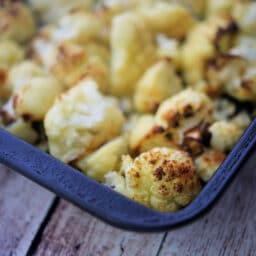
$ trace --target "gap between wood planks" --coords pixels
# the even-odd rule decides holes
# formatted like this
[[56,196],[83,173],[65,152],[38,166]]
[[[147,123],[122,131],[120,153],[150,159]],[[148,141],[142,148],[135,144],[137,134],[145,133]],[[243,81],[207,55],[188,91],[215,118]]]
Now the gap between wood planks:
[[27,252],[27,255],[34,255],[35,251],[36,251],[39,244],[41,243],[42,237],[44,230],[51,218],[58,206],[60,201],[60,198],[56,196],[51,206],[50,207],[48,212],[44,219],[35,236],[31,243],[31,244]]

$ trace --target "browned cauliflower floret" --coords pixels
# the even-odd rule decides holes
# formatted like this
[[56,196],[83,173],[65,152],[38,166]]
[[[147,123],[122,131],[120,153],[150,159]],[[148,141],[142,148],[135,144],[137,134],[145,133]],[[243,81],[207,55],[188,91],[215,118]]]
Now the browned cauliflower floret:
[[9,96],[10,90],[9,85],[8,87],[9,72],[12,67],[13,66],[23,60],[24,56],[24,52],[22,48],[14,42],[12,41],[7,40],[4,40],[0,41],[0,97],[3,98]]
[[146,151],[155,147],[176,147],[169,136],[169,133],[165,131],[162,127],[157,125],[153,116],[149,115],[144,115],[137,119],[134,124],[130,132],[129,141],[129,145],[131,150],[134,154],[138,154]]
[[204,93],[195,91],[191,89],[187,89],[182,91],[170,98],[164,101],[160,106],[156,114],[156,124],[161,127],[168,130],[173,141],[178,144],[182,143],[185,131],[197,126],[201,123],[211,121],[212,117],[212,112],[213,110],[211,101]]
[[128,95],[133,93],[137,81],[146,69],[151,65],[155,58],[155,46],[153,38],[148,28],[139,15],[131,12],[127,12],[116,16],[113,20],[112,25],[110,42],[112,51],[111,55],[111,93],[118,95]]
[[67,163],[78,159],[92,152],[101,145],[114,137],[119,135],[124,121],[124,118],[116,103],[113,98],[105,97],[98,92],[97,88],[97,84],[94,80],[88,79],[81,82],[59,97],[48,112],[45,118],[44,122],[47,138],[48,136],[50,153],[54,156]]
[[242,32],[249,34],[255,35],[256,27],[256,3],[253,1],[237,1],[237,3],[234,7],[232,13],[232,14],[237,22]]
[[142,6],[138,11],[142,18],[151,30],[155,33],[162,33],[175,38],[184,38],[188,32],[195,23],[193,16],[186,8],[181,5],[173,3],[156,2],[148,6]]
[[213,61],[208,67],[207,74],[207,78],[210,84],[215,87],[219,87],[223,91],[235,98],[241,101],[255,101],[256,97],[256,65],[248,60],[242,57],[234,55],[228,54],[224,54]]
[[161,60],[149,68],[138,82],[136,86],[134,98],[134,104],[137,111],[144,112],[154,112],[158,107],[162,101],[171,96],[177,93],[182,90],[182,86],[180,78],[178,77],[172,64],[169,60]]
[[222,120],[224,121],[218,121],[214,123],[209,127],[209,131],[211,135],[211,138],[210,143],[211,147],[222,152],[225,152],[231,150],[238,140],[242,134],[244,129],[238,124],[236,122],[228,121]]
[[[182,65],[185,74],[186,82],[194,86],[199,82],[204,79],[204,72],[206,64],[220,52],[225,51],[232,45],[232,40],[237,31],[237,27],[234,21],[229,17],[214,17],[202,22],[201,22],[192,29],[189,34],[188,38],[183,47],[182,52]],[[204,91],[211,90],[207,87],[202,89]]]
[[113,172],[106,175],[106,184],[119,192],[147,206],[163,212],[175,211],[189,204],[199,192],[201,188],[200,180],[193,162],[190,156],[186,152],[167,148],[155,148],[151,150],[143,153],[133,160],[128,155],[123,157],[123,160],[120,174]]
[[220,165],[224,160],[225,158],[225,154],[219,151],[210,149],[210,150],[205,151],[204,153],[195,159],[195,163],[196,165],[197,171],[201,179],[205,182],[209,181]]
[[104,182],[104,175],[114,170],[119,169],[121,161],[121,156],[128,153],[128,148],[127,139],[123,136],[124,137],[119,137],[112,140],[108,142],[91,154],[77,161],[76,166],[89,176],[99,181]]
[[42,18],[44,22],[50,23],[55,21],[62,17],[66,14],[75,9],[89,10],[92,5],[94,1],[92,0],[56,0],[52,1],[48,0],[28,0],[29,3],[33,10]]
[[35,31],[35,26],[34,21],[32,15],[30,11],[23,3],[10,1],[5,1],[1,4],[0,13],[0,40],[9,39],[22,43],[26,41],[31,38]]
[[233,9],[234,5],[238,0],[208,0],[207,3],[206,11],[207,15],[226,14],[230,14],[231,10]]
[[109,54],[108,50],[104,45],[96,43],[87,44],[86,46],[82,46],[71,42],[58,43],[54,43],[50,41],[39,38],[34,42],[35,59],[37,60],[62,82],[64,83],[67,88],[74,86],[77,82],[85,77],[90,77],[96,80],[100,86],[100,90],[105,92],[108,86],[109,82],[109,69],[108,62]]

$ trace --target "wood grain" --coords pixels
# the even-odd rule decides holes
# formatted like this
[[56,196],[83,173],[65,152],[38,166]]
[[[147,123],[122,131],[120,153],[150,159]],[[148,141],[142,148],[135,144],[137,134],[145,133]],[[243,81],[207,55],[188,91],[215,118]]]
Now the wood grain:
[[3,256],[7,255],[24,256],[27,252],[35,235],[46,215],[52,203],[54,198],[53,194],[47,191],[25,178],[15,173],[4,166],[0,165],[0,255]]
[[40,255],[45,256],[49,255],[86,256],[126,256],[133,256],[140,255],[155,256],[161,243],[164,234],[140,234],[133,232],[129,232],[114,228],[92,217],[88,214],[68,203],[62,200],[59,206],[48,225],[43,235],[42,240],[35,255]]

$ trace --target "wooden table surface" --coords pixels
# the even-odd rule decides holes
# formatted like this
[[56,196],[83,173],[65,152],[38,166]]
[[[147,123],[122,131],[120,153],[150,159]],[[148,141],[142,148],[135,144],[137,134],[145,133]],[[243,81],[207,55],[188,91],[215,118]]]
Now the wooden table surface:
[[0,256],[47,255],[73,256],[77,255],[86,256],[136,256],[176,256],[180,255],[199,256],[235,255],[242,256],[256,255],[256,195],[255,191],[256,183],[256,170],[254,161],[248,161],[245,167],[238,175],[232,184],[212,210],[196,221],[190,224],[168,232],[147,234],[124,231],[110,226],[82,211],[71,204],[54,196],[49,192],[4,166],[0,166]]

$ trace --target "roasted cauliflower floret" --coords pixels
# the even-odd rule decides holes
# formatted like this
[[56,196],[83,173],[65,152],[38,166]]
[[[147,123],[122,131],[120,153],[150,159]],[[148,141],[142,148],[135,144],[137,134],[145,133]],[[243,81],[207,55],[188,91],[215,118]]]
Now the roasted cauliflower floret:
[[124,137],[119,137],[115,139],[108,142],[102,146],[94,152],[88,156],[81,159],[76,163],[76,166],[89,176],[101,182],[105,181],[104,175],[114,170],[119,169],[121,161],[121,156],[128,153],[128,148],[127,139]]
[[92,152],[101,145],[114,137],[119,135],[124,121],[124,118],[116,103],[112,98],[101,95],[97,89],[97,84],[94,80],[88,79],[81,82],[59,97],[48,112],[45,118],[44,122],[47,138],[48,136],[50,153],[54,156],[67,163],[83,157]]
[[232,149],[241,136],[243,132],[244,129],[235,122],[228,121],[222,120],[224,121],[219,121],[215,122],[209,127],[209,131],[211,135],[211,139],[210,142],[211,147],[222,152],[226,152]]
[[97,40],[101,38],[102,25],[99,19],[93,14],[82,10],[78,10],[70,13],[64,16],[58,21],[57,26],[50,31],[53,40],[60,41],[71,41],[76,43],[83,44],[87,43],[88,41]]
[[224,160],[225,158],[225,154],[219,151],[210,149],[206,151],[201,155],[195,159],[195,163],[197,170],[198,173],[201,179],[205,182],[209,181],[220,165]]
[[181,5],[173,3],[156,2],[148,6],[142,6],[138,11],[142,18],[150,29],[152,31],[155,33],[162,33],[175,38],[184,38],[188,32],[195,23],[193,16],[186,8]]
[[73,1],[65,0],[56,0],[52,1],[48,0],[29,0],[30,5],[35,12],[39,14],[39,15],[43,20],[45,22],[50,23],[56,21],[60,18],[64,16],[66,14],[75,9],[89,10],[92,5],[93,1],[94,0],[71,0]]
[[134,154],[138,154],[146,151],[155,147],[176,147],[172,141],[171,142],[171,137],[169,133],[165,131],[162,127],[157,125],[153,116],[149,115],[144,115],[142,116],[136,120],[133,126],[130,131],[129,141],[129,145],[131,150]]
[[25,121],[21,118],[17,118],[15,121],[8,125],[4,127],[7,131],[24,140],[32,144],[36,142],[39,137],[37,133],[32,127],[30,123]]
[[106,175],[106,183],[115,190],[147,206],[160,211],[166,212],[171,211],[175,211],[189,204],[199,192],[201,188],[200,180],[193,162],[190,156],[186,152],[167,148],[155,148],[151,150],[143,153],[133,160],[128,155],[123,157],[122,165],[120,174],[110,173]]
[[230,14],[231,10],[232,10],[234,5],[237,1],[238,0],[208,0],[207,3],[206,13],[209,15],[217,15],[222,14],[220,15]]
[[182,90],[182,86],[180,78],[176,75],[175,70],[172,64],[169,60],[161,60],[149,68],[138,82],[136,86],[134,98],[134,104],[137,111],[144,112],[154,112],[158,107],[162,101],[171,96],[177,93]]
[[16,41],[20,43],[24,43],[26,41],[31,38],[35,31],[35,26],[34,21],[32,15],[30,11],[23,3],[17,2],[8,1],[4,1],[1,5],[0,12],[0,40],[6,39],[10,39]]
[[48,76],[41,76],[33,77],[28,80],[25,84],[21,86],[15,91],[14,96],[14,110],[17,115],[25,118],[30,120],[37,121],[43,120],[46,113],[52,105],[55,99],[63,91],[62,86],[54,77]]
[[205,65],[220,52],[225,51],[232,46],[232,41],[233,37],[237,32],[237,27],[235,22],[231,18],[227,18],[213,17],[196,25],[190,32],[188,36],[187,40],[183,46],[182,51],[182,65],[185,74],[186,82],[194,86],[204,78]]
[[47,75],[40,66],[39,66],[35,63],[29,60],[24,60],[18,64],[14,65],[11,69],[9,73],[8,81],[11,91],[14,92],[29,81],[32,77],[36,77],[45,76]]
[[210,84],[223,90],[228,94],[233,97],[241,101],[255,101],[256,97],[256,65],[242,57],[229,54],[227,55],[224,54],[214,60],[208,68],[207,73],[207,78]]
[[162,34],[158,34],[156,38],[157,42],[157,57],[161,59],[170,59],[173,64],[175,68],[180,68],[181,62],[181,49],[179,41],[175,39],[166,37],[166,36]]
[[51,72],[55,76],[68,88],[74,86],[77,82],[85,77],[90,77],[94,79],[98,82],[101,91],[105,92],[108,86],[109,82],[109,70],[108,61],[109,53],[106,47],[100,44],[94,43],[83,46],[73,43],[69,42],[61,43],[54,43],[39,38],[39,39],[34,42],[34,46],[35,58],[37,60]]
[[133,93],[137,81],[146,69],[151,65],[155,58],[155,46],[153,37],[148,28],[139,15],[129,12],[115,16],[112,23],[111,36],[110,42],[112,51],[111,55],[111,93],[118,95],[128,95]]
[[255,35],[256,27],[256,3],[253,1],[237,1],[237,3],[234,7],[232,14],[237,22],[242,32],[248,34]]
[[14,42],[12,41],[6,40],[2,40],[4,41],[0,41],[0,97],[4,98],[8,96],[9,92],[8,83],[8,79],[9,75],[8,73],[12,66],[20,62],[24,57],[24,52],[22,48]]
[[184,134],[184,132],[192,128],[197,126],[203,122],[210,122],[212,118],[212,113],[213,109],[211,100],[204,93],[195,91],[191,89],[187,89],[180,92],[168,99],[162,102],[156,114],[156,124],[166,130],[168,130],[173,141],[178,144],[182,143]]

